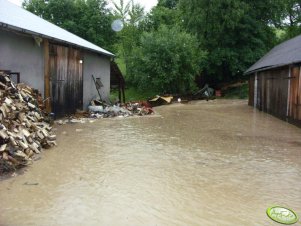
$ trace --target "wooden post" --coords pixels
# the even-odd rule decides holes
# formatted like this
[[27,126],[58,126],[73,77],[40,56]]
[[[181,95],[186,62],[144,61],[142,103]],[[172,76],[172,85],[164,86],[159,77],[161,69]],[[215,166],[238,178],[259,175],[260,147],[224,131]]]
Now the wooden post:
[[49,43],[47,39],[45,39],[43,40],[44,54],[44,99],[46,100],[45,103],[46,108],[46,112],[50,113],[51,111],[51,104],[50,87],[50,73],[49,62],[50,64],[49,57]]
[[122,93],[123,99],[123,103],[126,103],[125,94],[125,85],[123,81],[122,86]]
[[292,70],[291,65],[289,65],[288,76],[288,88],[287,103],[287,110],[286,117],[288,118],[290,115],[290,107],[292,102],[291,101],[291,79],[292,75],[291,74]]
[[121,82],[119,79],[118,86],[118,94],[119,102],[122,103],[121,94]]

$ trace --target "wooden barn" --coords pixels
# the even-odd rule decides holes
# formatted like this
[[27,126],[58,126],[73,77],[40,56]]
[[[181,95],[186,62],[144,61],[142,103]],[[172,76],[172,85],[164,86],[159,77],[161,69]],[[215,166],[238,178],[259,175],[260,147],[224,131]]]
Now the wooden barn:
[[271,114],[286,121],[299,125],[301,125],[301,48],[301,35],[280,44],[275,47],[262,58],[247,70],[246,74],[250,75],[249,88],[249,105],[256,107],[260,110]]
[[[108,99],[110,91],[110,64],[113,54],[59,27],[46,21],[22,8],[11,3],[6,0],[0,0],[0,70],[10,71],[17,75],[20,82],[25,83],[41,91],[47,103],[47,110],[53,112],[58,116],[74,113],[78,109],[86,109],[89,103],[93,98],[97,98],[100,94],[103,99]],[[102,84],[100,90],[96,90],[94,81],[92,75]]]

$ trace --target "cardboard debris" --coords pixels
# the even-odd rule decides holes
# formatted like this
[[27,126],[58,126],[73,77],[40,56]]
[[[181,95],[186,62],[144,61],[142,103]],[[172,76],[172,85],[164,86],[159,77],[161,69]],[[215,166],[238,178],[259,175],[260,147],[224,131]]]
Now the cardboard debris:
[[157,95],[157,96],[149,100],[148,100],[152,107],[153,106],[157,106],[161,105],[170,104],[172,102],[173,98],[173,96],[161,96]]
[[56,137],[52,132],[52,127],[45,121],[45,117],[42,111],[43,103],[40,93],[36,90],[24,84],[19,84],[15,85],[10,79],[10,76],[0,71],[0,174],[11,171],[31,163],[35,155],[40,153],[43,148],[49,148],[57,144],[55,142]]

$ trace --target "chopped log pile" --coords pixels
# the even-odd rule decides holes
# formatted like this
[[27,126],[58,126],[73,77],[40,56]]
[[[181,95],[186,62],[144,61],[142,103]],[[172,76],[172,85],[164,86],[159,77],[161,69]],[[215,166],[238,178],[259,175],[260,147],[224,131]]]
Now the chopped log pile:
[[44,114],[41,109],[43,105],[43,101],[38,91],[24,84],[19,84],[15,85],[10,79],[10,76],[0,71],[0,174],[11,171],[31,163],[35,155],[40,153],[43,148],[49,148],[55,145],[56,135],[52,133],[52,128],[45,120]]

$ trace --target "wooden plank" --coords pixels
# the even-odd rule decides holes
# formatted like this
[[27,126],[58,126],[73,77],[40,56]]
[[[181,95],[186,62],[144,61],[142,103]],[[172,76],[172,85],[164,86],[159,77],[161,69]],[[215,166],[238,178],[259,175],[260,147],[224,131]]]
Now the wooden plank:
[[291,70],[291,76],[293,77],[290,81],[291,84],[290,89],[290,95],[289,102],[290,100],[289,109],[289,117],[294,120],[301,120],[301,117],[299,117],[299,106],[298,108],[300,97],[300,90],[299,86],[300,82],[300,68],[298,67],[293,67]]
[[67,91],[66,95],[68,100],[66,104],[67,105],[70,112],[68,113],[73,113],[78,109],[82,109],[83,107],[83,76],[81,58],[81,53],[78,49],[69,48],[68,63],[68,70],[67,87]]
[[52,100],[53,98],[52,104],[53,110],[57,117],[63,116],[66,114],[65,109],[65,91],[67,75],[68,61],[68,48],[61,46],[55,45],[51,45],[51,47],[52,53],[50,57],[50,61],[52,77]]
[[288,79],[284,79],[288,77],[288,67],[284,67],[286,68],[282,68],[271,71],[271,73],[275,79],[271,80],[270,93],[270,98],[269,96],[270,102],[270,113],[280,118],[284,119],[287,117],[288,91]]
[[299,67],[299,71],[298,75],[299,85],[297,92],[297,114],[296,121],[297,119],[300,123],[301,121],[301,67]]
[[261,72],[257,74],[257,91],[256,98],[257,96],[256,103],[256,108],[259,108],[257,109],[262,110],[261,105],[261,92],[262,92],[261,88],[262,82],[261,83],[262,72]]
[[46,106],[46,110],[49,114],[50,113],[52,109],[51,108],[51,102],[50,85],[50,69],[49,52],[49,43],[47,39],[45,39],[43,40],[44,54],[44,97],[46,100],[45,104]]

